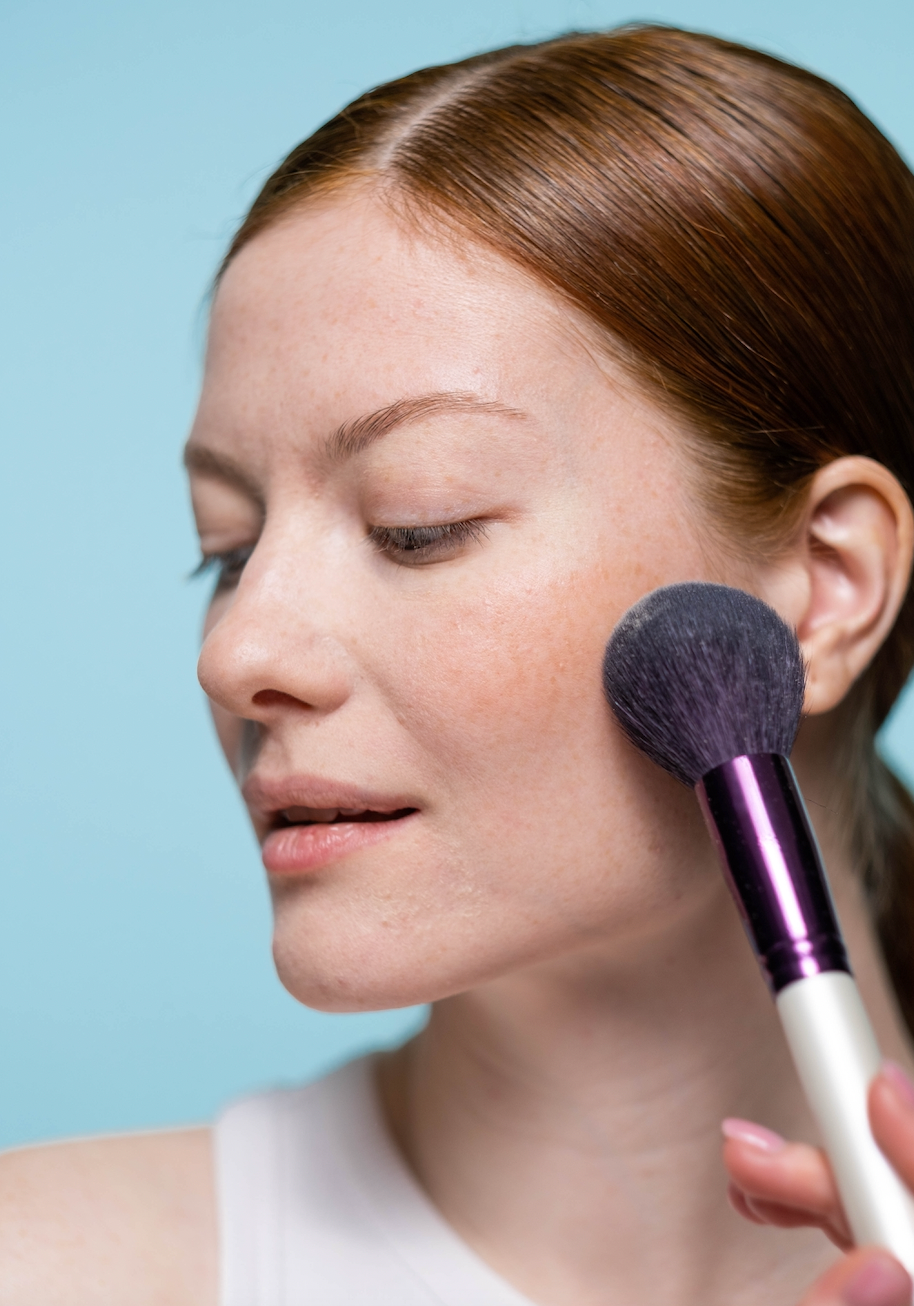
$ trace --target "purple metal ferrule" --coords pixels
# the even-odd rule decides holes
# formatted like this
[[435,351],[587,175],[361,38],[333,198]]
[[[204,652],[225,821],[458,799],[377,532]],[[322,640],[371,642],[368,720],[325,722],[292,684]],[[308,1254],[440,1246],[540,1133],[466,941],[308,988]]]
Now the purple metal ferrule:
[[816,840],[788,758],[775,753],[740,756],[708,772],[695,787],[711,835],[719,851],[724,873],[766,980],[774,996],[793,981],[828,971],[851,971]]

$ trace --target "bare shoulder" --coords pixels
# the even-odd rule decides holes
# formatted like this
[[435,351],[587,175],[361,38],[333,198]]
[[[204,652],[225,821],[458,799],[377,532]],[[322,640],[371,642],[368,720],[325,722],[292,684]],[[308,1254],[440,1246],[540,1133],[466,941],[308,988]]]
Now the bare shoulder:
[[125,1306],[216,1306],[217,1241],[211,1134],[207,1128],[132,1135],[30,1147],[0,1155],[0,1301],[5,1306]]

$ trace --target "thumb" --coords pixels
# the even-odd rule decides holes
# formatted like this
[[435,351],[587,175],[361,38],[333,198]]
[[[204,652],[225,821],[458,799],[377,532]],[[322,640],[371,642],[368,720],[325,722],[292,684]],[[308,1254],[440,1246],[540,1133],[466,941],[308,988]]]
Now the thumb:
[[820,1278],[798,1306],[912,1306],[912,1281],[901,1265],[888,1253],[879,1248],[866,1247],[853,1250]]

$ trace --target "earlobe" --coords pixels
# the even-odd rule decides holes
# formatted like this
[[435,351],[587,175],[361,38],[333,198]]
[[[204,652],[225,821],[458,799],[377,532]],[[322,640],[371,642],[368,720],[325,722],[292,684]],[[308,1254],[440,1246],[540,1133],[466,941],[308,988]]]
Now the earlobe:
[[795,588],[795,596],[805,595],[794,618],[809,670],[806,709],[811,715],[826,712],[838,704],[875,655],[891,629],[908,589],[914,546],[914,515],[908,498],[897,479],[885,467],[866,457],[848,457],[835,460],[815,475],[810,487],[797,561],[804,573],[804,584]]

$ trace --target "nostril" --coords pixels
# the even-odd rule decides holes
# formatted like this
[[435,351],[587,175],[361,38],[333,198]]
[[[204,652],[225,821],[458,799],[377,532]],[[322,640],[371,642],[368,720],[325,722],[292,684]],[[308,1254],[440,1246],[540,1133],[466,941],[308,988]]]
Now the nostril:
[[259,691],[252,696],[253,705],[264,708],[283,707],[308,708],[310,705],[293,696],[277,690],[268,689]]

